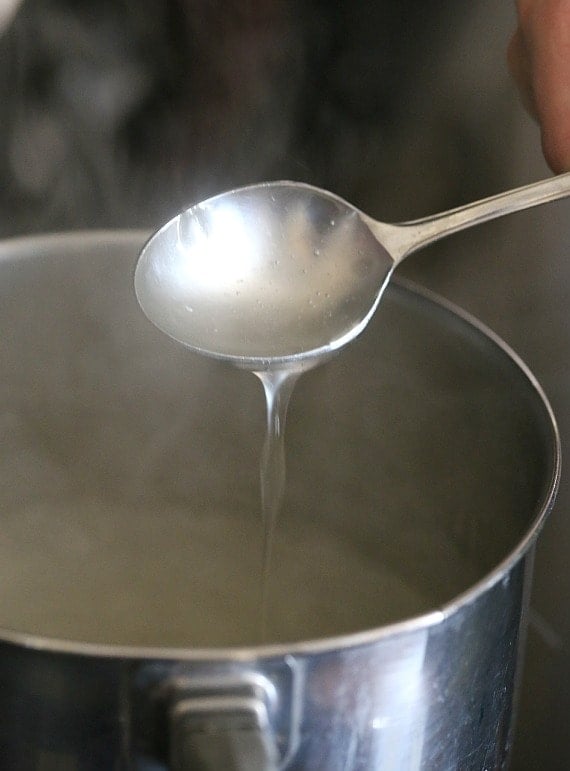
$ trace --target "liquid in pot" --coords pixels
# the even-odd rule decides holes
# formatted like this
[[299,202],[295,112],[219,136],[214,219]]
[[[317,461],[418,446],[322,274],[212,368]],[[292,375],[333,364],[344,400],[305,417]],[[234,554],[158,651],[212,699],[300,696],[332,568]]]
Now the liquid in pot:
[[[175,508],[156,501],[156,506],[144,508],[99,498],[77,499],[58,503],[43,502],[4,516],[0,546],[0,617],[4,626],[43,636],[102,643],[157,646],[227,646],[260,642],[259,604],[260,557],[263,533],[258,520],[212,510],[193,511],[184,506]],[[331,636],[371,627],[425,610],[428,600],[379,560],[374,561],[336,536],[316,527],[292,530],[281,526],[276,530],[269,578],[266,641],[286,641]]]

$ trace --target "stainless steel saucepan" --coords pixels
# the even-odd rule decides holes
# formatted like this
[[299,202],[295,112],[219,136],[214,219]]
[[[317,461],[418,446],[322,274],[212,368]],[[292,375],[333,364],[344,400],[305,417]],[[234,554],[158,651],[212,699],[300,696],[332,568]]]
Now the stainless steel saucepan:
[[257,456],[265,423],[259,383],[249,373],[189,353],[154,329],[139,311],[132,285],[134,265],[146,234],[118,232],[23,238],[0,244],[0,475],[0,766],[4,771],[53,768],[80,771],[222,769],[304,771],[415,771],[503,769],[509,754],[536,537],[552,505],[559,474],[559,440],[550,407],[532,375],[505,345],[473,320],[410,285],[394,281],[366,332],[334,360],[303,377],[294,395],[288,420],[288,488],[275,542],[266,640],[260,641],[258,601],[262,532],[259,516]]

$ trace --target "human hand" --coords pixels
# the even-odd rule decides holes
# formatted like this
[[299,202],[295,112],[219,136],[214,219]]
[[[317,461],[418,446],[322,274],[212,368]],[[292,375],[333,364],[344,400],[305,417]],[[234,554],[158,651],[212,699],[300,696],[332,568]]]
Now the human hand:
[[516,0],[518,16],[518,27],[509,44],[508,53],[509,69],[520,90],[523,101],[527,109],[537,120],[541,129],[543,151],[549,166],[557,173],[570,170],[570,0]]

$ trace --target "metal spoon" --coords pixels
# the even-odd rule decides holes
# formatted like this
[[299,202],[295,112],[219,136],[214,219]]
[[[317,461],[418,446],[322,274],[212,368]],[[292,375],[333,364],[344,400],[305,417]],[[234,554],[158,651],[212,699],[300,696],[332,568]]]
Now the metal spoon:
[[135,272],[135,289],[141,307],[150,320],[165,333],[194,350],[256,371],[295,362],[299,366],[330,354],[356,337],[370,320],[395,267],[411,253],[447,235],[494,218],[570,195],[570,172],[428,218],[396,225],[378,222],[335,195],[310,185],[280,181],[236,189],[193,206],[164,225],[144,246]]

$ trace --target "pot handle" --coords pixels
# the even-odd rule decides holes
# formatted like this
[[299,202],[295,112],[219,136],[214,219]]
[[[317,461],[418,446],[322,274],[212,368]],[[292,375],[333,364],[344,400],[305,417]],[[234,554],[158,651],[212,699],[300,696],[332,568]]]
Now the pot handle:
[[170,771],[277,771],[277,752],[271,729],[266,704],[253,694],[249,695],[212,694],[201,696],[183,696],[173,701],[169,710],[170,736]]

